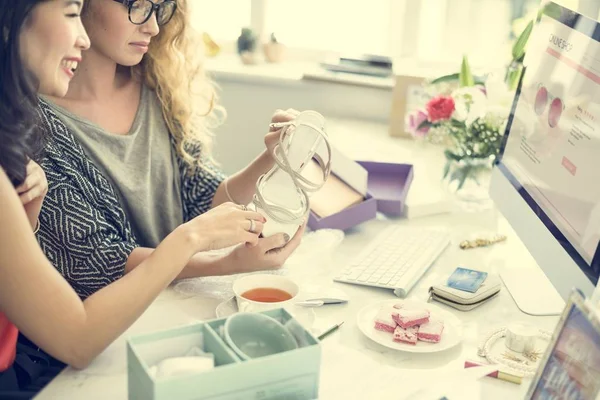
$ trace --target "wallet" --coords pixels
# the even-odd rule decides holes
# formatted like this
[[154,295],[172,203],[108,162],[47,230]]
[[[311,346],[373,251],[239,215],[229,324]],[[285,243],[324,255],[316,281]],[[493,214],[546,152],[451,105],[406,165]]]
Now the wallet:
[[432,286],[429,290],[430,298],[441,303],[462,311],[468,311],[477,307],[496,296],[500,292],[502,285],[499,275],[489,274],[486,279],[481,285],[477,291],[473,293],[452,288],[444,284]]

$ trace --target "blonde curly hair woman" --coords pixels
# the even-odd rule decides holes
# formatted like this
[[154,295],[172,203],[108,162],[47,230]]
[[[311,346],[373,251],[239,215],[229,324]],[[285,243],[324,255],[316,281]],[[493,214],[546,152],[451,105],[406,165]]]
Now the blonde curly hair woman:
[[[42,106],[47,130],[52,133],[42,165],[48,177],[49,189],[40,217],[42,224],[38,237],[41,245],[58,270],[66,277],[81,297],[86,297],[132,270],[152,253],[157,245],[178,226],[226,201],[248,204],[251,200],[257,178],[273,166],[272,151],[279,134],[276,130],[265,135],[266,150],[245,169],[226,179],[211,158],[211,128],[224,116],[213,85],[203,70],[195,34],[189,24],[189,3],[185,0],[88,0],[81,18],[93,44],[76,71],[66,98],[47,98]],[[299,244],[303,229],[292,239],[279,235],[260,239],[257,245],[241,245],[225,256],[196,255],[178,278],[239,273],[280,267]],[[272,122],[283,122],[295,117],[295,111],[275,112]],[[259,227],[249,226],[252,232]]]

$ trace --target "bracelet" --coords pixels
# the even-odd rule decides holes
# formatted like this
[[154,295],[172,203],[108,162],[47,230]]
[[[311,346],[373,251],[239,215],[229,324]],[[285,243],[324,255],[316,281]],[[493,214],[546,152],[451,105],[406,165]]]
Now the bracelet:
[[37,234],[40,228],[40,224],[39,217],[36,221],[36,225],[33,232],[35,234]]
[[224,180],[224,186],[227,197],[229,201],[235,204],[237,204],[232,198],[230,194],[228,189],[228,185],[229,177]]
[[[535,350],[527,354],[514,354],[506,348],[502,354],[500,351],[493,351],[494,344],[503,340],[500,340],[506,337],[507,328],[499,328],[489,334],[480,345],[478,349],[478,356],[485,358],[492,364],[500,364],[527,377],[533,377],[540,365],[541,359],[544,353],[545,349],[541,349],[541,351]],[[552,336],[551,332],[539,329],[537,337],[550,343]],[[505,346],[504,342],[501,347],[502,348]]]

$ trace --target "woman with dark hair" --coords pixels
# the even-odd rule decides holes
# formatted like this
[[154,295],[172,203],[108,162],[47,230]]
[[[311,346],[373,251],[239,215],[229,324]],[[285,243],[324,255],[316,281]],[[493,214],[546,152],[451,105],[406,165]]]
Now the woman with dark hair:
[[[245,243],[250,247],[256,245],[264,222],[261,215],[228,202],[188,222],[169,235],[158,248],[131,273],[98,291],[83,301],[46,258],[37,243],[32,228],[38,225],[38,216],[47,188],[45,176],[35,161],[42,139],[38,94],[64,96],[84,51],[91,45],[79,18],[84,0],[0,0],[0,140],[0,399],[29,398],[56,374],[66,363],[77,368],[83,368],[134,322],[168,284],[178,275],[195,253]],[[56,185],[69,186],[73,183],[66,179]]]

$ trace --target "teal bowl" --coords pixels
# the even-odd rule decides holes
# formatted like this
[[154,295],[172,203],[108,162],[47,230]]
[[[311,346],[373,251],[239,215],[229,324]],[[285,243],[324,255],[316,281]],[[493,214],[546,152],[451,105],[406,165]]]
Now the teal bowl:
[[227,318],[224,327],[224,332],[225,340],[232,350],[244,360],[263,357],[296,349],[298,345],[292,334],[278,321],[266,315],[258,313],[237,313]]

